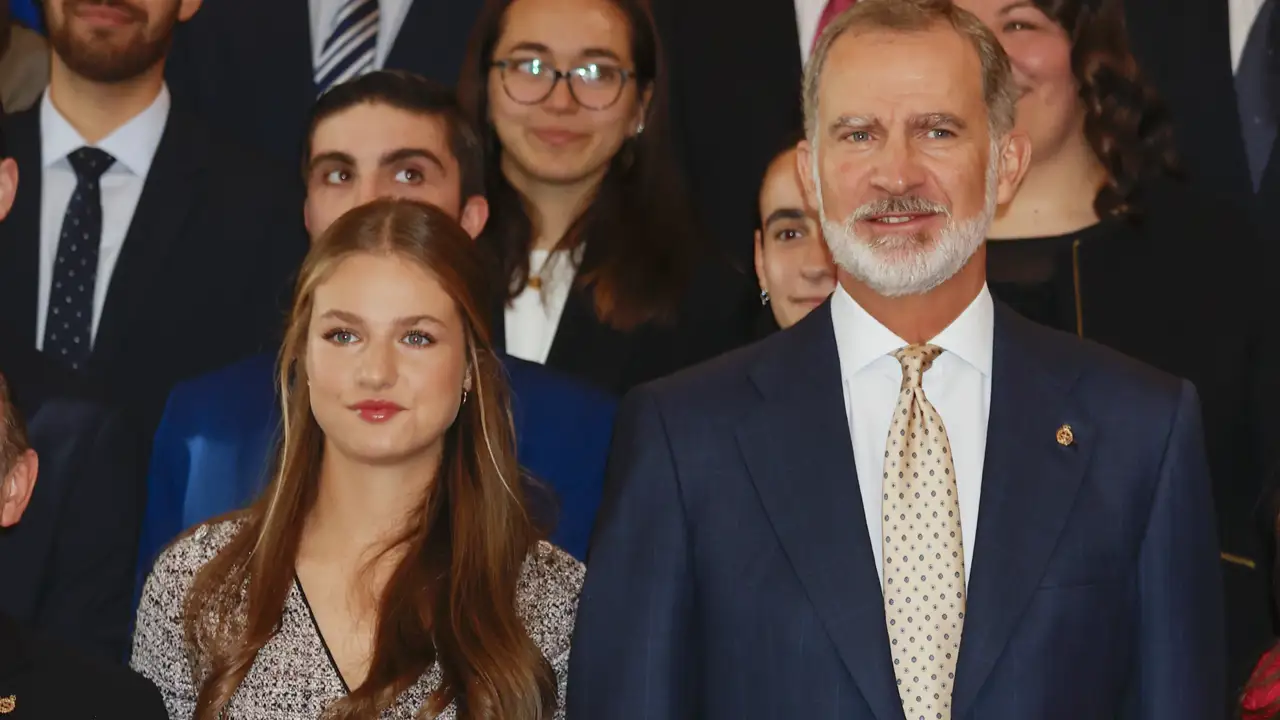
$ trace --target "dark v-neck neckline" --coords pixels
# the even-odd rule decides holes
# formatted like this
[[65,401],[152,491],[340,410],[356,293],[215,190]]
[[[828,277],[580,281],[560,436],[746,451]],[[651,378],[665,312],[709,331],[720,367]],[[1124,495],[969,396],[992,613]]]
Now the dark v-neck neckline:
[[295,570],[294,577],[295,585],[316,635],[334,674],[338,679],[345,695],[351,695],[351,690],[346,679],[340,669],[320,627],[311,605],[308,599],[302,583]]

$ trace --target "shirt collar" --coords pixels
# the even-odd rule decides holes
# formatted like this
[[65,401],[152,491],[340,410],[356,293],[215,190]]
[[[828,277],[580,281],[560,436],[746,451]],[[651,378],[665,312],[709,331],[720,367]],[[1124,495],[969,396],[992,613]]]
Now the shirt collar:
[[[838,283],[831,302],[831,312],[840,364],[846,378],[856,375],[881,357],[889,355],[908,344],[864,310]],[[987,377],[991,376],[994,326],[994,304],[986,284],[963,312],[948,326],[929,342],[956,356]]]
[[[169,114],[171,99],[167,86],[162,86],[161,91],[151,105],[99,142],[96,147],[110,154],[122,166],[135,176],[145,177],[148,173],[162,137]],[[46,92],[41,102],[40,117],[42,140],[42,159],[45,169],[60,162],[77,149],[90,145],[52,103],[50,93]]]

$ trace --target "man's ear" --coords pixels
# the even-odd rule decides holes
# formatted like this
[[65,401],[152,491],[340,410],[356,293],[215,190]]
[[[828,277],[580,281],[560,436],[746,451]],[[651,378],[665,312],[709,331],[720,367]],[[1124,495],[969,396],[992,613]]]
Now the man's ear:
[[17,162],[11,158],[0,160],[0,222],[4,219],[12,208],[16,195],[19,176]]
[[38,457],[34,450],[29,449],[20,455],[7,475],[0,482],[0,528],[13,526],[20,520],[28,505],[33,493],[38,473]]
[[478,237],[486,226],[489,215],[489,206],[485,197],[477,195],[465,199],[459,219],[459,224],[473,239]]
[[1013,131],[999,145],[997,196],[997,206],[1004,206],[1013,199],[1030,165],[1032,157],[1032,148],[1029,136],[1023,132]]

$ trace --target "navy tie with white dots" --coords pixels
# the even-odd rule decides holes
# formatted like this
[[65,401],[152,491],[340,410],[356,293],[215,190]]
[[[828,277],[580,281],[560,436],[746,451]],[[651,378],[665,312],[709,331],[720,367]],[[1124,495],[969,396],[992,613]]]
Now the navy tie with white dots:
[[64,216],[52,277],[46,321],[43,351],[73,370],[81,370],[86,366],[91,350],[95,287],[102,230],[102,209],[99,179],[116,160],[109,154],[97,148],[83,147],[69,154],[68,159],[77,176],[77,184]]

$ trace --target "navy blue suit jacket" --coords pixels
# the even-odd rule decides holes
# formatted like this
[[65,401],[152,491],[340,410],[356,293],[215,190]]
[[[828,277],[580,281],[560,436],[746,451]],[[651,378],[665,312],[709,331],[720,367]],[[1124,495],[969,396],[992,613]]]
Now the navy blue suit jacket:
[[[870,546],[841,388],[841,375],[828,303],[786,332],[687,372],[641,387],[623,402],[573,643],[568,690],[568,719],[651,720],[904,720],[890,658],[881,588]],[[1219,559],[1197,397],[1192,386],[1092,344],[1033,325],[998,304],[994,332],[992,394],[978,528],[953,700],[955,720],[1078,720],[1082,719],[1209,720],[1222,717],[1224,658]],[[1064,446],[1055,437],[1064,423],[1073,428],[1075,443]]]
[[[268,481],[280,417],[274,381],[274,358],[260,355],[177,386],[171,394],[154,440],[148,484],[148,497],[139,550],[139,588],[160,550],[185,528],[249,504]],[[601,492],[616,403],[614,399],[538,365],[507,356],[502,357],[510,382],[520,464],[554,491],[559,505],[554,509],[556,526],[550,540],[581,559],[585,554]]]

